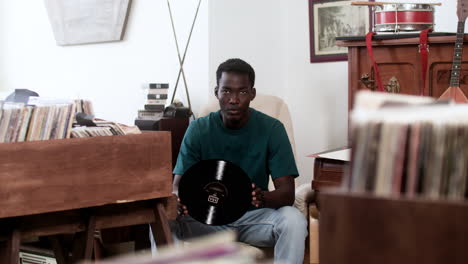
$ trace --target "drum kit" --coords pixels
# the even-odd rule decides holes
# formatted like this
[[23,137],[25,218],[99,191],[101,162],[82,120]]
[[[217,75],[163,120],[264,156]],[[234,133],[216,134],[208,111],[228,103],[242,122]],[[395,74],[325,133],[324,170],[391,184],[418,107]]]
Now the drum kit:
[[421,31],[427,29],[433,29],[434,23],[434,5],[441,5],[441,3],[401,3],[379,2],[353,2],[350,4],[364,6],[362,5],[373,6],[372,19],[374,27],[374,32],[378,33],[399,33]]

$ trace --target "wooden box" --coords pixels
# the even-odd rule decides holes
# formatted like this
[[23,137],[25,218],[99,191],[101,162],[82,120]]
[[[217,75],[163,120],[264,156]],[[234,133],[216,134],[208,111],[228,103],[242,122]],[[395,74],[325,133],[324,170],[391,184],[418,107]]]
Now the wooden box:
[[55,140],[0,144],[0,218],[19,216],[66,210],[111,204],[143,200],[171,196],[172,188],[171,136],[169,132],[151,132],[146,134]]
[[468,201],[435,201],[416,199],[379,198],[371,195],[357,195],[338,193],[322,192],[321,197],[320,225],[319,229],[320,235],[319,249],[320,263],[329,264],[396,264],[408,264],[423,263],[427,264],[468,263],[468,222]]

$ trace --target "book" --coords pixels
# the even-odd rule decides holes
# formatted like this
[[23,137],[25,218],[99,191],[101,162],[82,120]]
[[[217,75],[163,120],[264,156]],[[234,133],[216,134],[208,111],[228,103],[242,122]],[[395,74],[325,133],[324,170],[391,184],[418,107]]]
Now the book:
[[149,89],[148,91],[148,95],[167,95],[168,93],[168,89]]
[[165,105],[159,104],[145,104],[145,107],[144,105],[145,110],[152,110],[159,111],[163,111],[165,107]]
[[169,84],[167,83],[149,83],[149,88],[152,89],[165,89],[169,88]]
[[29,125],[31,117],[31,115],[33,111],[33,107],[31,106],[26,106],[24,109],[23,116],[20,129],[18,133],[17,140],[15,141],[20,142],[21,142],[25,141],[26,137],[26,135]]
[[156,105],[160,104],[161,105],[165,105],[167,101],[166,99],[148,99],[147,102],[147,104]]
[[168,97],[168,95],[166,94],[148,94],[147,97],[147,99],[167,99]]
[[137,119],[155,120],[158,120],[163,117],[164,113],[163,111],[156,111],[142,110],[138,110],[138,114]]
[[405,192],[408,197],[415,197],[417,190],[418,165],[420,157],[420,150],[419,152],[420,146],[421,125],[418,121],[410,127],[410,134],[409,138],[411,139],[409,143],[408,162],[406,169],[406,176]]
[[10,109],[8,110],[11,111],[10,118],[8,122],[7,127],[6,134],[4,135],[3,142],[14,142],[15,140],[16,131],[19,129],[20,124],[21,113],[24,107],[24,104],[18,104],[14,103]]

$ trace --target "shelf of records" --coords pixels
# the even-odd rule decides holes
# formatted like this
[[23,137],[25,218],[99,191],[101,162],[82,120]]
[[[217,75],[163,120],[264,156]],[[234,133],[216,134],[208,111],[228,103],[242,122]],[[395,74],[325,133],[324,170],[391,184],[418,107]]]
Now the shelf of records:
[[23,103],[9,102],[0,101],[0,143],[18,142],[83,137],[117,135],[121,135],[133,133],[139,133],[138,128],[125,126],[114,122],[102,120],[93,120],[94,124],[91,126],[78,126],[75,117],[76,113],[82,113],[88,116],[92,116],[93,112],[92,103],[88,100],[81,100],[83,99],[72,100],[54,99],[38,97],[30,97],[27,104]]
[[455,104],[449,101],[442,102],[426,97],[407,96],[365,92],[357,95],[354,109],[351,113],[351,124],[350,129],[352,150],[350,166],[349,170],[350,174],[345,185],[350,191],[358,193],[372,193],[378,196],[399,196],[435,199],[461,200],[468,198],[468,105]]

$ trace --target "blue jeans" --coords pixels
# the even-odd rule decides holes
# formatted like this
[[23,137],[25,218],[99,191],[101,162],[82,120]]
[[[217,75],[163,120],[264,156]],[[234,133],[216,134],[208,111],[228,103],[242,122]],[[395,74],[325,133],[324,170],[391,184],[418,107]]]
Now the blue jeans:
[[[291,264],[299,264],[303,263],[305,244],[305,239],[307,235],[307,219],[295,208],[290,206],[286,206],[278,209],[263,208],[249,211],[236,221],[230,224],[221,226],[214,226],[202,224],[189,216],[180,217],[175,221],[171,222],[171,228],[176,237],[183,240],[212,233],[218,231],[229,229],[236,231],[239,241],[258,247],[274,247],[274,258],[275,262]],[[152,244],[155,242],[151,239]]]

